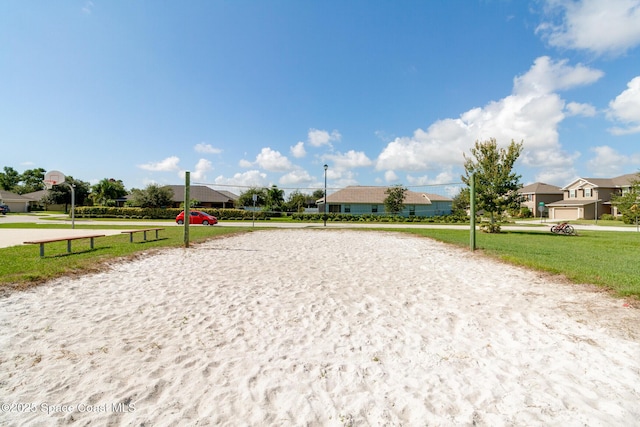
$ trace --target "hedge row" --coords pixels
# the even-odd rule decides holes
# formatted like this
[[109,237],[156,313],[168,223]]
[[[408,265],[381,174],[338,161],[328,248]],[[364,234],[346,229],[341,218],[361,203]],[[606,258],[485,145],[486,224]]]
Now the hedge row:
[[[365,214],[361,215],[338,213],[327,213],[327,221],[334,221],[338,222],[342,221],[353,222],[406,222],[443,223],[469,223],[468,217],[449,215],[426,217],[415,216],[409,217]],[[293,220],[305,221],[324,221],[324,215],[320,213],[309,214],[307,213],[295,213],[291,215]]]
[[[131,219],[174,219],[183,210],[179,208],[150,208],[83,206],[75,208],[75,216],[81,218],[108,218]],[[327,213],[327,221],[364,222],[408,222],[437,223],[468,223],[468,218],[464,216],[449,215],[428,217],[422,217],[416,216],[407,218],[400,216],[376,215],[369,214],[359,215],[339,213]],[[198,210],[211,214],[221,220],[254,220],[254,212],[240,209],[225,209],[199,208]],[[322,213],[294,213],[289,215],[293,220],[309,222],[323,221],[324,217]],[[255,211],[255,220],[266,220],[284,215],[278,212],[269,212]]]
[[[76,207],[74,216],[82,218],[109,218],[132,219],[174,219],[184,209],[178,208],[148,208],[126,207],[109,207],[88,206],[84,207]],[[254,212],[237,209],[224,209],[198,208],[197,210],[208,213],[216,217],[220,220],[252,220],[254,216]],[[261,220],[268,219],[269,215],[264,212],[255,212],[255,220]]]

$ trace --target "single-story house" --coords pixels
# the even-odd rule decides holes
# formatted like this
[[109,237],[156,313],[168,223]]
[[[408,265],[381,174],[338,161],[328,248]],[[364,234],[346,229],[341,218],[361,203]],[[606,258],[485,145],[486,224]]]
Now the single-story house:
[[[523,201],[521,205],[528,208],[532,212],[534,217],[541,217],[547,210],[546,205],[562,200],[564,193],[562,188],[544,183],[539,182],[538,182],[524,186],[517,192],[523,196]],[[539,208],[542,203],[545,210],[541,212]]]
[[[342,213],[361,215],[365,214],[384,215],[385,211],[384,201],[389,195],[385,193],[389,187],[369,186],[349,186],[334,193],[326,195],[326,211],[324,197],[317,201],[319,212]],[[407,217],[414,216],[427,217],[452,214],[452,199],[440,195],[415,192],[407,190],[405,193],[404,208],[400,215]]]
[[29,199],[29,210],[36,210],[57,211],[64,211],[70,206],[63,204],[47,204],[42,201],[44,197],[48,194],[49,190],[45,189],[46,190],[39,190],[34,192],[28,193],[23,194],[23,197]]
[[[235,204],[239,197],[231,192],[214,190],[207,186],[199,185],[192,185],[190,188],[190,199],[193,201],[197,201],[197,206],[205,208],[234,208]],[[185,185],[168,185],[173,191],[173,207],[180,207],[180,205],[184,203],[184,195]]]
[[0,204],[4,204],[8,206],[11,212],[28,212],[28,208],[30,200],[22,195],[17,194],[4,190],[0,190]]
[[563,200],[551,203],[547,206],[549,210],[549,218],[558,220],[593,219],[598,219],[604,214],[608,214],[617,215],[617,209],[611,205],[611,197],[615,194],[620,194],[631,187],[632,182],[639,179],[638,174],[627,174],[612,178],[579,178],[568,185],[562,188],[563,194]]

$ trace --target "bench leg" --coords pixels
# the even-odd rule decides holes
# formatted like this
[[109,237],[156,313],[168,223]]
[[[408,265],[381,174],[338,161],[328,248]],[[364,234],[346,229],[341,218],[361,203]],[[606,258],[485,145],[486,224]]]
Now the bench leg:
[[40,243],[40,256],[43,257],[44,257],[44,243]]
[[94,247],[94,239],[92,236],[90,239],[90,248],[93,249]]
[[133,243],[133,233],[129,233],[130,237],[130,243]]
[[67,253],[71,253],[71,240],[67,240]]
[[143,231],[144,241],[148,240],[147,239],[147,231],[145,231],[147,230]]
[[158,234],[159,230],[155,230],[155,231],[156,240],[160,239],[159,238]]

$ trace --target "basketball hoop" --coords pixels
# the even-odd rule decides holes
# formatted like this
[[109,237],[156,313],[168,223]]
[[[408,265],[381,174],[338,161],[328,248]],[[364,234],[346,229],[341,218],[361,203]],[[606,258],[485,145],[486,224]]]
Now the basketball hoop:
[[59,185],[64,183],[65,181],[65,175],[61,172],[57,171],[53,170],[55,171],[50,171],[45,174],[45,177],[43,181],[45,185],[49,190],[55,185]]

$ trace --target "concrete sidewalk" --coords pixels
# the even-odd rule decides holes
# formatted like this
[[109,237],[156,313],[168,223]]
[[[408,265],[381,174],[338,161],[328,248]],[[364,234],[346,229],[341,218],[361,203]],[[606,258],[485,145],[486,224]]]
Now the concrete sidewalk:
[[7,247],[21,245],[26,241],[34,240],[60,238],[70,236],[86,236],[98,234],[113,235],[120,234],[122,230],[106,229],[102,230],[94,229],[0,229],[0,247]]

